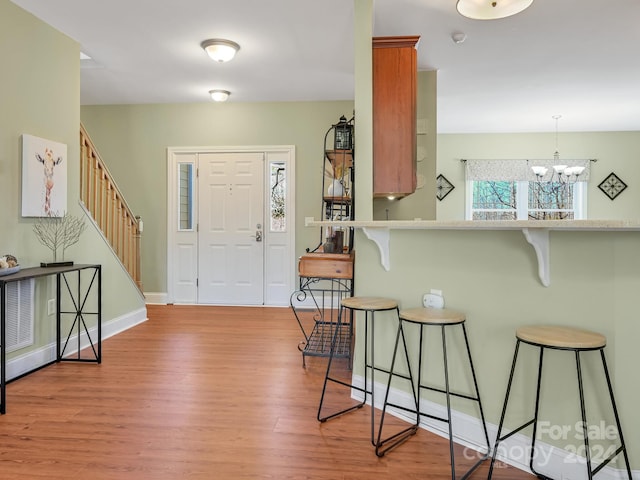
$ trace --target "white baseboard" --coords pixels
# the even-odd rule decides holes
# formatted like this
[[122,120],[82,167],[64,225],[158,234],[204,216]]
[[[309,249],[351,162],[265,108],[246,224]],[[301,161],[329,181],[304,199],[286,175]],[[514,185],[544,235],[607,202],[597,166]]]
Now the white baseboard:
[[[551,478],[566,480],[575,480],[586,478],[586,468],[585,459],[568,451],[536,440],[536,455],[534,465],[538,472]],[[464,455],[478,456],[487,451],[481,419],[452,409],[452,421],[455,443],[466,446]],[[518,433],[500,443],[496,459],[530,474],[529,463],[531,442],[530,435]],[[420,427],[448,439],[448,424],[431,418],[423,417],[420,422]],[[389,393],[389,402],[408,408],[414,408],[414,400],[411,394],[392,387]],[[605,466],[597,475],[598,480],[628,480],[626,470]],[[446,407],[437,403],[421,399],[420,411],[442,418],[447,418]],[[409,423],[416,422],[410,412],[390,407],[387,412]],[[386,384],[376,383],[375,408],[382,409]],[[493,448],[499,426],[487,423],[491,450]],[[353,385],[363,388],[364,377],[353,375]],[[357,390],[352,390],[352,397],[361,401],[363,393]],[[640,478],[640,471],[636,470],[632,472],[633,478]]]
[[148,304],[166,305],[168,300],[168,294],[165,292],[145,292],[144,295],[145,299],[145,303]]
[[[164,292],[144,292],[145,303],[149,305],[166,305],[169,303],[168,298],[168,293]],[[293,301],[296,308],[316,310],[316,305],[313,298],[307,294],[306,296],[302,295],[297,299],[293,297]],[[291,297],[284,303],[266,303],[261,305],[223,304],[226,306],[256,306],[275,307],[290,308]],[[330,296],[325,295],[324,301],[325,305],[325,308],[331,308],[332,305],[335,309],[339,305],[340,297],[336,295],[332,301]],[[205,304],[200,304],[193,302],[195,303],[178,303],[181,305],[207,305]]]
[[[56,360],[56,344],[53,342],[44,346],[8,360],[6,367],[6,379],[10,380],[33,370],[41,366]],[[142,308],[131,312],[103,323],[102,328],[102,341],[143,322],[147,320],[147,315],[146,308]],[[85,332],[80,337],[81,343],[81,349],[90,346]],[[97,337],[97,326],[88,330],[93,340]],[[73,335],[69,340],[69,345],[77,345],[77,335]],[[77,352],[77,349],[69,349],[65,350],[65,354],[72,354]]]

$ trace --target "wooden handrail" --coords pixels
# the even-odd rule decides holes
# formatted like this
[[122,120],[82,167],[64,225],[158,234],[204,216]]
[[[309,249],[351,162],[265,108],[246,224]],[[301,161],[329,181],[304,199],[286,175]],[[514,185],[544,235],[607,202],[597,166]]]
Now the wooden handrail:
[[81,124],[80,129],[80,148],[81,152],[80,171],[80,185],[81,199],[112,248],[138,287],[142,291],[140,264],[140,218],[133,214],[86,131]]

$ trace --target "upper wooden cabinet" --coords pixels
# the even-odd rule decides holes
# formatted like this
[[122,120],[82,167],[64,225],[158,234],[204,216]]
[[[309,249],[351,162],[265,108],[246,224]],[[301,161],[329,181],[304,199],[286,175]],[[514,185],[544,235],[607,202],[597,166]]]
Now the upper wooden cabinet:
[[416,188],[416,120],[417,46],[420,36],[373,37],[373,39],[373,186],[374,197],[393,196],[397,198],[413,193]]

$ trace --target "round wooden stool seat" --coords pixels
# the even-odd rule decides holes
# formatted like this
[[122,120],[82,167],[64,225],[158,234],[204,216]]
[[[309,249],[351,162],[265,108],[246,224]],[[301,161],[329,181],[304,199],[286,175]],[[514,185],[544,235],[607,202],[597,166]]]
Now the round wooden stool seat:
[[401,310],[399,315],[401,319],[417,323],[435,325],[440,325],[457,324],[465,322],[466,318],[465,314],[455,310],[424,307],[404,310]]
[[341,303],[342,307],[358,310],[376,311],[389,310],[397,308],[398,304],[396,300],[380,297],[356,297],[347,297],[343,299]]
[[524,342],[536,345],[553,348],[570,349],[580,350],[585,349],[597,349],[605,347],[607,338],[603,335],[592,331],[572,327],[545,325],[539,326],[526,326],[518,328],[516,332],[516,338]]

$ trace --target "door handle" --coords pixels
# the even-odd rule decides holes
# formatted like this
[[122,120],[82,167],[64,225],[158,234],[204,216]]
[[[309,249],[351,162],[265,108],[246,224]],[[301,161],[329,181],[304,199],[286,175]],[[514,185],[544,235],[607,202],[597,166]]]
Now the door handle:
[[256,242],[261,242],[262,240],[262,231],[258,230],[255,235],[251,235],[249,236],[256,239]]

